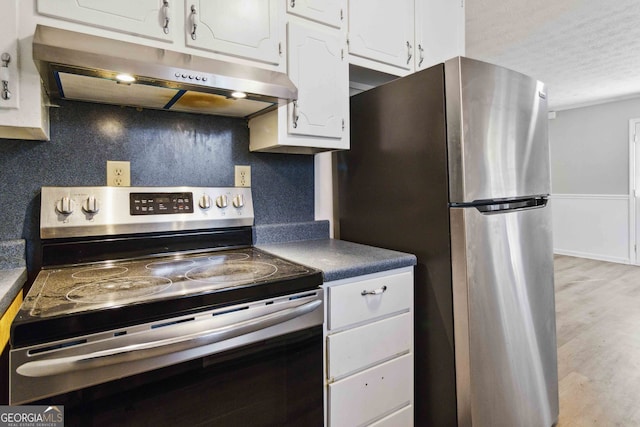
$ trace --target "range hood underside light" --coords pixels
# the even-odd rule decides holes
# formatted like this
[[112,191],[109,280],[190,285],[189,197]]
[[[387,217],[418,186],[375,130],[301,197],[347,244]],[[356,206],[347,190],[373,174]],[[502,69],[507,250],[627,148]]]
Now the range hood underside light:
[[264,102],[247,99],[235,99],[221,95],[146,84],[121,84],[117,81],[109,79],[62,72],[55,72],[55,78],[58,82],[58,97],[64,99],[119,105],[193,113],[239,117],[250,117],[262,112],[270,111],[275,105],[271,102]]
[[[250,118],[266,113],[297,98],[297,89],[285,74],[273,71],[184,54],[176,52],[38,25],[34,36],[33,49],[34,59],[50,97],[56,98],[184,112]],[[132,81],[121,81],[126,73]]]
[[122,74],[117,74],[115,77],[116,80],[121,83],[132,83],[136,81],[135,77],[132,76],[128,74],[120,73]]

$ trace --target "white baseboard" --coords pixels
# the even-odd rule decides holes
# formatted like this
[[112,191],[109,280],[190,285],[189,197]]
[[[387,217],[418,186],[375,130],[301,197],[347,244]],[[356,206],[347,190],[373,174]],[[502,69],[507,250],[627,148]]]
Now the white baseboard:
[[583,252],[571,251],[567,251],[559,249],[554,249],[554,254],[558,255],[562,255],[574,257],[584,258],[602,261],[624,264],[630,264],[630,260],[627,258],[620,258],[614,257],[604,256],[600,254],[595,254]]

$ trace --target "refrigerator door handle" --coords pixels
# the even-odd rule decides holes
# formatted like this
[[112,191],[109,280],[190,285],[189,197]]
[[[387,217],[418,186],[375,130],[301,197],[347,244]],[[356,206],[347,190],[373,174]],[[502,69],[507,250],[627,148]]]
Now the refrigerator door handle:
[[496,202],[489,204],[484,204],[475,206],[477,210],[483,214],[489,214],[502,213],[510,211],[530,209],[541,208],[546,206],[548,199],[543,197],[533,197],[533,198],[513,200],[514,201]]

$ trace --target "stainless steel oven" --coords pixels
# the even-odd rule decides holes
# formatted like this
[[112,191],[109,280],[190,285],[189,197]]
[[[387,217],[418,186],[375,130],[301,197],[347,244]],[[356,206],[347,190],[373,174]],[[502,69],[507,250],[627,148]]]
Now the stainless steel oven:
[[253,208],[250,188],[46,187],[42,189],[41,230],[42,266],[12,326],[10,360],[10,404],[36,403],[65,405],[67,425],[247,425],[323,425],[322,340],[323,306],[322,273],[252,247]]

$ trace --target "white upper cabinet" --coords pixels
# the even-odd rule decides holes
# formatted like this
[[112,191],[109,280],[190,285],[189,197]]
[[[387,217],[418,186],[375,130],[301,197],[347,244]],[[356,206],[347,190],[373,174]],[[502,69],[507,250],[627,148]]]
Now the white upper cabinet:
[[[172,50],[243,63],[249,62],[263,68],[281,71],[285,68],[286,3],[282,0],[109,0],[36,0],[38,15],[63,20],[53,25],[78,31],[69,25],[80,24],[129,35],[128,41],[164,48],[166,42],[171,43]],[[89,29],[79,31],[93,32]],[[103,32],[102,36],[111,37]],[[70,22],[65,26],[64,21]]]
[[290,134],[326,137],[339,139],[343,135],[348,104],[343,101],[348,97],[348,81],[345,77],[349,67],[344,57],[344,43],[338,35],[324,32],[289,22],[288,31],[289,53],[289,77],[298,88],[298,100],[288,105],[290,119],[287,127]]
[[284,54],[285,30],[285,6],[282,0],[189,0],[185,2],[186,30],[186,46],[263,62],[268,64],[279,65]]
[[465,22],[463,0],[398,0],[394,2],[382,0],[349,0],[349,43],[350,63],[362,67],[398,76],[402,76],[431,66],[456,56],[464,55]]
[[5,109],[19,109],[19,93],[20,85],[19,80],[18,57],[18,33],[17,10],[16,0],[12,0],[0,3],[3,7],[3,12],[0,16],[0,110]]
[[[364,67],[376,68],[380,71],[401,75],[407,74],[413,71],[415,50],[414,41],[414,0],[349,0],[349,24],[348,29],[350,62]],[[377,66],[369,61],[376,61],[381,65]]]
[[417,71],[445,61],[453,57],[464,55],[465,51],[465,18],[462,0],[416,0],[416,48],[415,67]]
[[345,23],[346,7],[345,0],[285,0],[287,3],[287,12],[308,19],[324,24],[340,29]]
[[344,33],[330,27],[303,20],[289,19],[287,34],[288,52],[287,65],[289,77],[298,89],[298,100],[280,107],[275,111],[249,120],[251,151],[263,151],[310,154],[326,151],[349,148],[349,120],[348,65]]
[[20,3],[27,4],[17,0],[0,0],[2,11],[0,15],[0,139],[49,140],[49,112],[41,90],[40,78],[31,59],[32,55],[31,45],[33,30],[30,20],[32,13],[32,3],[25,8],[19,9]]
[[125,33],[172,42],[175,38],[176,28],[174,19],[175,11],[178,6],[178,0],[111,0],[107,1],[101,0],[37,0],[37,10],[39,14],[118,31]]

